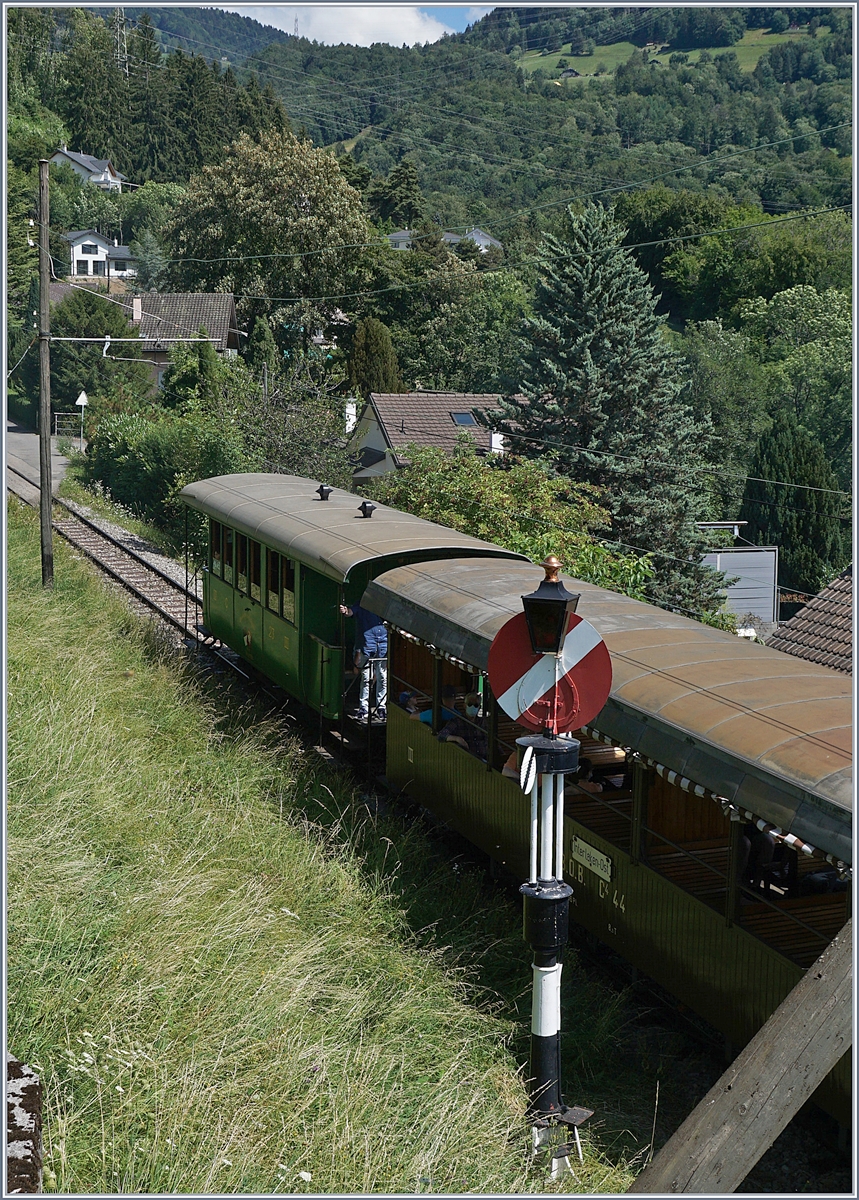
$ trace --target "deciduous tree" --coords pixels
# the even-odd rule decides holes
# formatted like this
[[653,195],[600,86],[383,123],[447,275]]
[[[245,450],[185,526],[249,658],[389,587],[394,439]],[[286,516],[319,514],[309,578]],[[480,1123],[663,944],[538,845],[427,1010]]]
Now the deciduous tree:
[[235,292],[240,316],[247,321],[265,313],[284,322],[297,301],[313,301],[329,317],[337,309],[340,293],[356,291],[362,281],[369,230],[359,194],[342,178],[334,155],[286,132],[268,132],[255,141],[243,134],[224,154],[223,161],[193,177],[167,231],[176,286],[182,290]]
[[528,555],[536,562],[553,553],[561,559],[565,569],[576,577],[641,598],[653,570],[648,557],[608,547],[599,542],[598,532],[606,528],[609,516],[596,502],[594,490],[558,476],[539,461],[478,456],[469,434],[461,433],[453,455],[433,447],[408,446],[406,453],[411,466],[378,478],[372,484],[372,496],[399,509]]

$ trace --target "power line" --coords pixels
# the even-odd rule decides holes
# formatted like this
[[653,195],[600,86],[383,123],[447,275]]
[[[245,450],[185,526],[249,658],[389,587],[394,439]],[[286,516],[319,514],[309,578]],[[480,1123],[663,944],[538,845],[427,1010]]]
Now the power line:
[[[674,240],[687,240],[741,232],[748,228],[772,227],[793,221],[810,219],[833,212],[842,211],[852,208],[852,204],[845,204],[777,218],[767,221],[727,227],[723,229],[701,231],[698,233],[663,239],[658,242],[645,242],[626,245],[618,244],[617,249],[629,251]],[[260,294],[236,295],[242,299],[288,304],[303,302],[320,302],[369,297],[399,290],[413,290],[426,286],[426,279],[414,282],[393,284],[376,289],[310,296],[302,295],[281,297]],[[273,255],[268,257],[307,257],[330,252],[330,247],[287,255]],[[235,263],[254,260],[259,257],[254,255],[244,256],[239,255],[211,261],[222,261]],[[509,270],[541,261],[540,256],[536,255],[522,260]],[[168,260],[172,262],[196,261],[192,259],[179,258]],[[594,255],[570,255],[570,257],[589,258],[598,256]],[[473,278],[472,273],[465,273],[462,281]],[[486,271],[486,275],[495,275],[498,271]],[[433,237],[430,233],[424,237]],[[351,248],[345,244],[344,249]]]
[[[510,128],[509,121],[503,122],[495,122],[488,118],[474,117],[470,114],[466,113],[457,113],[451,112],[450,117],[465,120],[469,120],[483,124],[498,126],[505,128],[509,131]],[[737,153],[742,154],[768,148],[779,144],[786,141],[797,140],[810,135],[807,132],[805,133],[792,135],[788,138],[780,139],[767,143],[763,143],[757,146],[745,148]],[[692,169],[701,164],[701,159],[696,159],[696,161],[660,174],[647,182],[652,182],[656,179],[660,179],[684,170]],[[356,85],[352,84],[348,84],[344,81],[338,81],[326,76],[326,78],[336,85],[336,89],[329,89],[340,98],[345,88],[350,87],[354,89]],[[282,76],[290,70],[287,68],[275,68],[270,64],[266,64],[268,73]],[[539,211],[544,208],[552,206],[553,204],[564,203],[564,200],[548,202],[544,205],[540,205],[528,210],[523,210],[527,213]],[[838,125],[814,131],[817,135],[850,125],[852,122],[846,122]],[[641,186],[641,181],[633,181],[632,183],[624,184],[619,184],[616,190],[623,190],[627,188]],[[303,111],[313,116],[319,116],[321,111],[317,109],[307,108],[302,109],[299,105],[297,112]],[[309,81],[319,77],[309,75],[305,72],[292,71],[291,73],[300,78],[307,78]],[[427,141],[419,135],[408,133],[403,135],[410,141]],[[207,45],[211,48],[216,49],[220,48],[212,43],[206,43],[200,42],[196,39],[187,38],[186,40],[198,42],[198,44]],[[363,100],[359,97],[349,97],[358,103],[362,103],[368,105],[373,102],[370,100]],[[437,68],[433,67],[431,71],[437,70],[442,71],[446,70],[445,64],[439,64]],[[603,193],[596,192],[588,193],[588,195],[605,194],[613,189],[606,189]],[[450,111],[436,108],[433,111],[444,113]],[[551,168],[544,168],[544,164],[533,164],[543,169],[551,170]],[[508,161],[518,161],[527,164],[527,160],[522,160],[516,159]],[[393,128],[392,127],[381,127],[382,131]],[[718,151],[713,151],[713,157],[718,156]],[[729,155],[729,161],[738,155]],[[261,61],[263,60],[249,59],[245,61]],[[329,115],[323,111],[322,116]],[[429,145],[436,145],[430,141]],[[373,127],[374,132],[377,127]],[[646,24],[647,20],[643,22]]]
[[[504,438],[532,443],[541,447],[547,445],[581,451],[598,457],[627,460],[638,466],[653,470],[654,462],[643,457],[623,454],[596,449],[588,449],[582,446],[566,442],[521,434],[514,435],[503,433]],[[852,499],[851,493],[782,481],[778,481],[748,476],[704,464],[696,464],[695,472],[705,471],[718,477],[736,478],[740,482],[754,481],[774,486],[795,488]],[[410,416],[408,420],[409,429],[428,434],[437,434],[437,427],[424,425]],[[673,476],[677,476],[677,466],[675,462],[663,461],[660,465],[670,470]],[[850,518],[837,517],[833,514],[818,514],[846,521]],[[775,505],[775,501],[755,500],[756,503]],[[808,509],[794,509],[790,510],[807,514]],[[689,479],[690,483],[698,481],[694,476]]]

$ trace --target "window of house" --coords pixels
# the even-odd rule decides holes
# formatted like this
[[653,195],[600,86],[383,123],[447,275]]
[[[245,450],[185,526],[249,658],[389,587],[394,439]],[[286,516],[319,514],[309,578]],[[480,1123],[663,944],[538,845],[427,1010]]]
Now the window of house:
[[477,424],[476,420],[471,412],[452,412],[451,415],[452,419],[457,426],[476,426]]
[[210,545],[210,568],[213,573],[219,576],[222,574],[222,546],[223,528],[220,522],[210,519],[209,543]]
[[98,254],[98,246],[90,243],[81,244],[80,252],[85,255],[93,256]]
[[78,260],[77,265],[77,273],[80,275],[89,275],[89,261],[84,259],[82,260]]
[[236,534],[236,587],[242,592],[247,594],[248,590],[248,563],[249,559],[248,550],[248,538],[244,535]]
[[232,529],[225,527],[223,529],[223,577],[226,583],[232,584],[234,577],[234,537]]
[[261,545],[251,539],[250,544],[249,564],[250,592],[251,598],[260,601],[261,599]]
[[105,275],[105,262],[102,260],[97,260],[92,263],[92,275],[102,276]]

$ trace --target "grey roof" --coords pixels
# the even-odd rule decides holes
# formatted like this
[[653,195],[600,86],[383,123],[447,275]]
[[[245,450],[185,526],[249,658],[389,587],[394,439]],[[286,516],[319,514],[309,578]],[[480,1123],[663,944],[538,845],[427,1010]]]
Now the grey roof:
[[82,237],[89,236],[97,238],[109,245],[109,239],[94,229],[88,229],[86,230],[76,230],[70,231],[62,235],[62,239],[70,242]]
[[98,159],[92,156],[68,150],[63,146],[54,153],[64,155],[78,164],[84,169],[93,174],[102,173],[109,169],[120,181],[127,177],[115,169],[111,161],[107,159]]
[[[140,294],[141,307],[140,334],[144,340],[143,351],[168,350],[174,343],[161,340],[196,336],[200,327],[204,325],[217,350],[239,347],[234,296],[230,293],[148,293]],[[128,320],[133,320],[133,298],[126,297],[123,304]]]
[[[474,408],[486,412],[497,408],[500,398],[498,394],[482,394],[447,392],[417,391],[408,393],[371,393],[369,402],[376,415],[386,441],[392,450],[412,442],[421,446],[436,446],[448,452],[453,450],[458,435],[463,429],[471,435],[478,448],[488,452],[492,446],[490,430],[482,426],[457,426],[452,417],[451,413],[469,413]],[[400,456],[394,455],[397,464],[406,461]]]
[[112,260],[136,260],[136,255],[133,254],[129,247],[125,246],[110,246],[108,249],[108,257]]
[[481,555],[523,560],[523,556],[380,504],[368,520],[357,511],[362,498],[350,492],[334,488],[327,502],[321,501],[316,493],[318,482],[299,477],[259,473],[222,476],[190,484],[179,493],[190,507],[209,515],[283,553],[308,564],[338,582],[345,582],[354,567],[371,561],[390,566],[402,561],[402,556],[436,559],[445,555]]
[[[659,762],[843,860],[852,861],[852,687],[846,676],[582,581],[572,580],[569,585],[582,594],[577,610],[602,636],[612,657],[613,681],[609,700],[593,724],[607,736]],[[536,587],[543,572],[532,564],[452,560],[399,567],[379,575],[366,587],[363,603],[385,619],[479,669],[486,669],[490,644],[503,623],[521,610],[521,596]]]
[[767,639],[768,646],[805,660],[831,667],[848,675],[852,674],[853,640],[853,589],[851,565]]

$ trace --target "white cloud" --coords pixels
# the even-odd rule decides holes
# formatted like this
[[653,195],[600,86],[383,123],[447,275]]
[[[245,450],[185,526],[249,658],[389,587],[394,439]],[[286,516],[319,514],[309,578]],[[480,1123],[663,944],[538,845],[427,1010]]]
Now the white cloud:
[[292,33],[297,15],[299,35],[323,43],[333,45],[341,43],[368,46],[375,42],[384,42],[396,45],[434,42],[452,30],[429,13],[416,7],[382,4],[377,6],[351,5],[336,6],[310,5],[249,4],[245,5],[217,5],[228,11],[250,17],[262,23]]

